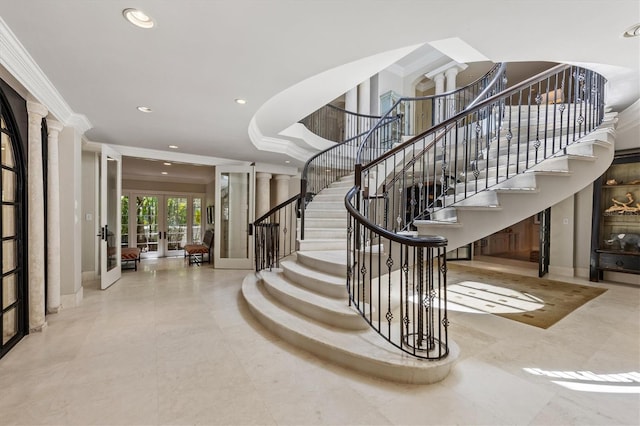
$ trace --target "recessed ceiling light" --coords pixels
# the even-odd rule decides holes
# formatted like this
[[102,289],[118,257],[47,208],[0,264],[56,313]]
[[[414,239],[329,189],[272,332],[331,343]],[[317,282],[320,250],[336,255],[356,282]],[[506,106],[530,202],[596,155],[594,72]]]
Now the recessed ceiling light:
[[171,149],[178,149],[178,146],[174,145],[169,145],[168,147]]
[[164,175],[168,175],[168,172],[164,171],[162,171],[161,174]]
[[148,107],[144,106],[138,106],[137,109],[138,110],[141,112],[146,113],[151,113],[152,111],[152,109]]
[[238,105],[239,104],[243,105],[247,103],[248,102],[244,99],[239,98],[235,99],[235,101]]
[[290,164],[291,161],[289,160],[285,160],[286,165],[287,164]]
[[623,34],[624,37],[635,37],[640,36],[640,23],[632,26],[626,30]]
[[167,166],[171,166],[173,164],[169,162],[164,162],[163,164]]
[[138,27],[145,29],[151,29],[155,24],[152,18],[145,13],[140,10],[133,8],[128,8],[123,10],[123,15],[127,21]]

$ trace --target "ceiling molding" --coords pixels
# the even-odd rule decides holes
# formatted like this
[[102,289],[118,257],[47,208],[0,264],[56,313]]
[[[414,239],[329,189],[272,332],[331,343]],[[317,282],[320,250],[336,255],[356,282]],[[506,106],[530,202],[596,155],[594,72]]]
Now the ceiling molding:
[[52,115],[68,127],[73,127],[82,134],[93,127],[86,116],[75,113],[66,102],[44,73],[0,16],[0,64],[36,99],[45,106]]
[[[251,162],[226,159],[215,157],[191,154],[177,152],[173,152],[128,146],[120,145],[107,145],[124,156],[147,159],[151,159],[192,164],[207,165],[211,166],[222,165],[250,165]],[[87,141],[82,148],[87,151],[97,151],[93,147],[101,145],[97,142]]]
[[297,160],[304,162],[316,153],[302,148],[291,141],[284,139],[263,136],[256,123],[255,115],[251,120],[249,126],[248,131],[251,142],[260,150],[279,153],[287,155]]

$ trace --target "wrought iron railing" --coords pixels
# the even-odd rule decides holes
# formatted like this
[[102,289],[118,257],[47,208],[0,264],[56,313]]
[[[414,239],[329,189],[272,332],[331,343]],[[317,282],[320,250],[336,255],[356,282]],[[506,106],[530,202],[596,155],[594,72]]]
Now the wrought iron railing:
[[413,237],[390,232],[372,223],[360,210],[368,200],[358,196],[360,185],[359,179],[361,174],[356,173],[356,184],[346,196],[346,200],[355,200],[356,204],[346,203],[349,214],[347,249],[347,286],[350,304],[356,308],[375,331],[396,347],[416,357],[433,360],[442,359],[449,354],[446,282],[446,239],[439,236]]
[[[363,187],[366,192],[377,195],[376,201],[367,204],[372,219],[386,229],[394,231],[410,230],[414,219],[446,219],[443,213],[434,218],[435,213],[508,179],[529,170],[544,160],[563,152],[566,147],[599,126],[604,116],[604,78],[594,72],[574,66],[559,65],[544,73],[520,83],[469,108],[464,113],[446,120],[432,129],[370,161],[367,155],[361,155],[365,162],[362,171]],[[368,153],[364,144],[362,154]]]
[[465,200],[512,177],[529,171],[544,160],[565,152],[568,146],[600,125],[604,117],[604,78],[589,70],[567,65],[559,65],[546,72],[489,97],[476,103],[425,132],[379,156],[371,155],[369,145],[376,147],[375,140],[365,140],[357,156],[355,184],[344,199],[350,216],[348,232],[348,286],[351,302],[376,331],[393,344],[418,357],[437,359],[447,355],[446,262],[444,258],[447,240],[436,236],[419,236],[410,228],[414,219],[447,220],[448,207]]
[[346,141],[366,132],[379,122],[380,116],[360,114],[348,111],[330,104],[327,104],[299,121],[311,132],[325,139],[339,143]]
[[361,159],[371,160],[380,156],[391,149],[395,145],[402,143],[404,132],[415,130],[415,120],[407,120],[404,111],[411,111],[418,110],[418,105],[426,110],[429,104],[432,111],[439,106],[447,107],[442,110],[454,113],[465,108],[472,102],[480,98],[484,98],[502,89],[506,83],[505,74],[506,68],[504,64],[496,64],[487,74],[468,85],[453,91],[441,94],[422,97],[408,97],[400,98],[367,132],[358,134],[342,143],[329,148],[311,157],[305,164],[301,178],[301,197],[306,201],[302,205],[300,238],[304,240],[305,218],[305,206],[316,194],[341,178],[352,174],[356,163],[356,155],[360,155]]
[[253,222],[254,234],[254,254],[256,271],[267,269],[277,268],[281,259],[293,253],[296,249],[297,233],[297,225],[300,209],[300,194],[298,194],[273,208]]

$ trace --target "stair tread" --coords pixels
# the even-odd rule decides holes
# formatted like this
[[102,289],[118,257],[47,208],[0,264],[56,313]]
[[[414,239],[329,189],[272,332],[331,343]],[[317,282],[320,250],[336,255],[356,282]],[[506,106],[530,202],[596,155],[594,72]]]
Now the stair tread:
[[328,284],[327,285],[339,287],[345,287],[345,278],[337,275],[327,273],[320,271],[290,260],[285,260],[280,263],[282,269],[288,269],[299,274],[303,274],[314,279],[321,280]]
[[343,299],[332,298],[300,287],[286,278],[281,271],[273,270],[275,271],[261,271],[261,275],[262,279],[278,290],[301,302],[305,303],[309,305],[314,305],[317,309],[329,312],[334,315],[338,315],[342,317],[354,317],[361,318],[360,313],[348,305],[348,295],[346,291],[346,284],[343,278],[342,286],[345,290]]
[[263,285],[254,274],[249,274],[242,283],[242,293],[250,308],[262,320],[269,322],[265,325],[270,330],[291,343],[310,351],[321,357],[338,363],[347,368],[354,369],[366,374],[390,380],[408,383],[434,383],[444,378],[459,355],[459,347],[449,338],[449,356],[441,360],[426,362],[399,352],[395,347],[385,341],[371,328],[359,331],[341,329],[321,324],[314,320],[302,316],[272,302],[261,288]]

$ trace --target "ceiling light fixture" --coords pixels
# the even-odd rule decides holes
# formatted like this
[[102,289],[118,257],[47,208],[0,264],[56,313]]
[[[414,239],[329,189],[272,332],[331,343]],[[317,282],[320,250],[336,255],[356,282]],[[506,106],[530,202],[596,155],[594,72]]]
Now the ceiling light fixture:
[[167,162],[162,163],[166,166],[170,166],[173,164],[169,162]]
[[144,106],[138,106],[137,109],[138,110],[141,112],[146,113],[151,113],[152,111],[152,109],[148,107]]
[[640,36],[640,23],[639,23],[632,26],[626,30],[623,34],[623,36],[628,38]]
[[168,147],[171,149],[178,149],[179,147],[175,145],[169,145]]
[[289,160],[285,160],[286,165],[287,164],[290,164],[291,161]]
[[152,18],[145,13],[140,10],[133,8],[128,8],[123,10],[123,15],[127,21],[136,26],[140,28],[147,29],[153,28],[155,24]]
[[247,103],[248,102],[244,99],[240,98],[236,98],[235,101],[238,105],[239,104],[243,105]]
[[162,171],[161,174],[164,175],[168,175],[168,172],[164,171]]

